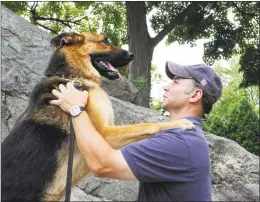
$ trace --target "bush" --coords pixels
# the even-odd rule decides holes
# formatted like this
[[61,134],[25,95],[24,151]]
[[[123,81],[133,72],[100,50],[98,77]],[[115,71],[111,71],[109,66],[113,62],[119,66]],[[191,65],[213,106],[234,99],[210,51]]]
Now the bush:
[[238,96],[234,97],[232,102],[228,104],[226,112],[222,114],[218,113],[224,109],[221,109],[223,105],[219,104],[216,107],[207,118],[203,124],[204,130],[210,133],[220,136],[226,137],[235,141],[250,152],[255,154],[259,156],[259,118],[255,111],[253,107],[246,96],[242,96],[238,95]]

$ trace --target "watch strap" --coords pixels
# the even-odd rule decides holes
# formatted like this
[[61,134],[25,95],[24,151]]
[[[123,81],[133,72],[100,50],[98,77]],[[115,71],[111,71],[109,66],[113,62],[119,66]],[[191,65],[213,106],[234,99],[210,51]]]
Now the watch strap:
[[85,106],[79,106],[79,107],[82,111],[86,111]]

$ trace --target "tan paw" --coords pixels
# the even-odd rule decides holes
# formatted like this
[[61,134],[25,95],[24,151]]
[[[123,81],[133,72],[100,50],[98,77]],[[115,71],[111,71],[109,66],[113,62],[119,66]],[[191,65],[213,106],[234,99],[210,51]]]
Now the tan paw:
[[181,120],[176,120],[177,124],[178,125],[175,127],[180,128],[183,130],[190,130],[196,127],[195,126],[191,121],[190,121],[186,119],[179,119]]

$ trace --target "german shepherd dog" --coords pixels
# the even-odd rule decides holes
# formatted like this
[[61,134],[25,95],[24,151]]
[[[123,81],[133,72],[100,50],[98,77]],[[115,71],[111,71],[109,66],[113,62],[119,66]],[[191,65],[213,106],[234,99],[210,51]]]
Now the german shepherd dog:
[[[33,89],[28,106],[26,110],[17,121],[13,129],[9,135],[2,143],[1,175],[2,201],[59,201],[65,194],[69,139],[69,131],[68,127],[69,115],[56,106],[48,104],[49,100],[56,99],[51,92],[53,88],[58,89],[58,84],[65,84],[69,81],[76,80],[82,83],[81,90],[88,90],[89,94],[88,102],[86,110],[96,129],[113,148],[119,149],[128,144],[142,139],[151,137],[160,131],[165,129],[177,127],[184,129],[190,129],[195,126],[188,120],[182,120],[164,123],[143,123],[134,125],[114,126],[114,118],[112,106],[108,96],[100,87],[101,75],[112,80],[119,78],[118,72],[117,68],[127,65],[133,58],[133,54],[127,51],[111,45],[107,38],[102,35],[91,33],[79,33],[70,32],[63,33],[53,38],[51,42],[56,48],[50,60],[49,65],[45,72],[45,78]],[[76,185],[89,171],[85,160],[81,155],[75,142],[73,161],[73,173],[72,184]]]

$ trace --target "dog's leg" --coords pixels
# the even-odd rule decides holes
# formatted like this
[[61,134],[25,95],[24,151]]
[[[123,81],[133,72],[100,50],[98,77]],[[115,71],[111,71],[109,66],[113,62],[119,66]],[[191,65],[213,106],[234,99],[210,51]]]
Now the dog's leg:
[[87,111],[93,124],[97,130],[106,140],[112,147],[116,148],[120,148],[125,145],[134,142],[151,137],[160,131],[171,128],[181,128],[185,130],[193,128],[195,126],[189,121],[184,119],[182,120],[177,120],[172,122],[162,123],[144,123],[131,125],[117,126],[109,126],[112,121],[113,117],[113,112],[111,103],[106,93],[100,88],[96,88],[89,91],[89,98],[87,107]]
[[142,139],[146,139],[151,137],[157,133],[163,130],[173,128],[180,128],[184,129],[184,130],[193,128],[195,126],[189,121],[184,119],[182,120],[177,120],[172,122],[162,123],[144,123],[132,125],[116,126],[111,126],[103,127],[100,132],[101,134],[112,147],[116,149],[122,148],[124,146],[130,143],[136,142],[142,140]]

